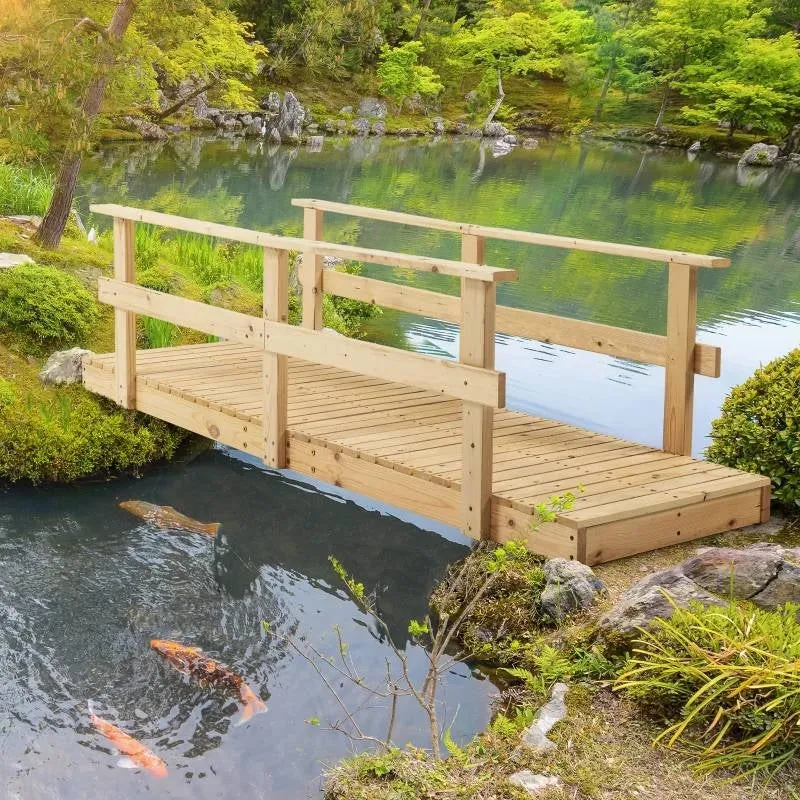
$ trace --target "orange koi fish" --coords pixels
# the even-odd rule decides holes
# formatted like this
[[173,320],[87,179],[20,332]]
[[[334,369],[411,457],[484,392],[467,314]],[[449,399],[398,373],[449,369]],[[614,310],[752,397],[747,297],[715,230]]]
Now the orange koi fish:
[[120,508],[146,521],[154,524],[161,528],[176,528],[191,532],[201,533],[212,537],[216,536],[221,523],[202,523],[179,512],[171,506],[159,506],[148,502],[136,500],[129,500],[119,503]]
[[153,639],[149,645],[180,672],[197,680],[202,685],[210,685],[219,686],[238,694],[243,706],[240,723],[249,720],[253,715],[267,711],[265,703],[245,682],[242,677],[223,664],[204,654],[200,648],[186,646],[174,641]]
[[163,778],[167,776],[167,765],[163,760],[143,744],[126,733],[118,727],[107,721],[97,716],[94,712],[90,710],[90,722],[101,734],[107,738],[124,757],[120,765],[143,768],[157,778]]

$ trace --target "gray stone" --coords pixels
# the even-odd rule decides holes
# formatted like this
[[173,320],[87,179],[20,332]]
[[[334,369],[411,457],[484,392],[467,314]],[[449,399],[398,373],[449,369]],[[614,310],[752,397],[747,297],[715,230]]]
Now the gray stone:
[[437,117],[432,120],[432,127],[434,135],[440,136],[445,133],[445,122],[441,117]]
[[281,135],[278,128],[273,127],[269,133],[268,139],[270,143],[278,145],[281,144]]
[[164,140],[168,138],[168,134],[164,130],[154,123],[139,117],[127,116],[123,118],[123,125],[139,134],[144,140]]
[[360,100],[357,113],[360,117],[377,118],[382,119],[387,116],[387,107],[385,103],[377,98],[371,97],[365,97]]
[[456,122],[454,128],[455,126],[455,132],[460,135],[464,135],[469,133],[469,124],[462,122]]
[[772,167],[777,159],[779,154],[779,148],[775,145],[768,145],[764,143],[756,143],[746,150],[739,160],[739,166],[749,166]]
[[248,137],[259,137],[263,135],[264,129],[262,118],[256,117],[245,127],[244,135]]
[[764,550],[738,550],[730,548],[708,548],[698,555],[684,562],[682,569],[683,574],[705,590],[713,594],[734,599],[748,599],[762,590],[776,577],[782,560],[780,556]]
[[502,123],[496,122],[490,122],[483,126],[483,135],[488,138],[497,138],[501,139],[509,133],[506,127]]
[[82,379],[82,360],[85,355],[91,355],[93,351],[75,347],[68,350],[54,352],[49,358],[38,376],[45,384],[58,385],[80,383]]
[[530,748],[537,752],[547,752],[556,748],[555,743],[548,739],[547,735],[554,726],[566,716],[567,712],[565,698],[569,687],[563,683],[555,683],[552,688],[550,700],[539,709],[533,722],[522,734],[522,742]]
[[352,106],[345,106],[340,109],[339,113],[345,115],[353,114],[354,110]]
[[523,148],[528,149],[534,149],[539,146],[539,142],[537,139],[530,137],[523,139],[522,144]]
[[280,120],[278,124],[278,128],[282,143],[299,141],[305,116],[305,110],[292,91],[286,91],[280,111]]
[[502,140],[496,140],[492,142],[491,147],[492,154],[495,158],[504,156],[510,153],[512,149],[512,145],[509,144]]
[[557,787],[561,785],[559,777],[533,773],[531,770],[521,770],[511,775],[508,779],[510,783],[527,791],[530,796],[534,797],[538,795],[545,789],[549,787]]
[[700,151],[702,146],[700,141],[695,141],[688,148],[687,152],[692,153],[696,153]]
[[370,121],[363,117],[362,117],[355,120],[352,126],[354,131],[357,136],[368,136],[370,129]]
[[386,126],[385,122],[381,121],[376,121],[372,126],[372,133],[376,136],[381,136],[385,135],[386,130]]
[[281,101],[280,96],[277,91],[272,91],[262,99],[260,103],[260,107],[273,113],[278,113],[281,109]]
[[324,136],[320,135],[309,136],[307,143],[307,148],[309,152],[321,152],[323,146],[324,140]]
[[518,142],[517,136],[513,134],[507,134],[503,137],[503,141],[509,145],[516,146]]
[[603,592],[605,587],[601,580],[595,575],[591,568],[579,562],[560,558],[548,559],[544,566],[546,582],[540,601],[542,611],[555,622],[560,622],[571,613],[587,608],[593,603],[598,593]]
[[767,584],[764,589],[750,598],[753,603],[765,609],[773,609],[786,603],[800,604],[800,566],[785,561],[781,565],[775,578]]
[[239,119],[243,126],[246,128],[253,122],[253,118],[251,114],[245,113],[240,116]]
[[0,255],[0,270],[10,269],[21,264],[31,264],[35,263],[32,258],[24,254],[8,253],[2,252]]

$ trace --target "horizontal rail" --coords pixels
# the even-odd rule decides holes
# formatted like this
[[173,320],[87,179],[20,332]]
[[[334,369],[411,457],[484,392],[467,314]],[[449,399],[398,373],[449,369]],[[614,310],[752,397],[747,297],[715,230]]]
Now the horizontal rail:
[[444,220],[431,217],[316,199],[292,199],[294,206],[371,219],[443,231],[544,246],[585,251],[671,263],[679,263],[692,266],[712,268],[728,268],[731,260],[718,256],[697,254],[649,247],[575,238]]
[[[498,332],[665,367],[667,356],[667,338],[661,335],[498,305],[496,309],[496,328]],[[458,324],[460,320],[460,298],[416,288],[325,269],[323,276],[323,290],[328,293]],[[721,366],[721,348],[712,345],[696,343],[694,370],[696,374],[719,378]]]
[[254,245],[313,254],[333,256],[348,260],[354,260],[458,277],[474,279],[489,282],[516,280],[518,276],[516,270],[424,256],[411,255],[354,246],[282,236],[226,225],[113,204],[90,205],[90,210],[94,213],[121,219],[164,227]]
[[262,319],[108,278],[99,278],[99,300],[118,309],[145,315],[275,353],[345,370],[379,379],[407,385],[496,408],[505,408],[505,373],[484,369],[398,349]]

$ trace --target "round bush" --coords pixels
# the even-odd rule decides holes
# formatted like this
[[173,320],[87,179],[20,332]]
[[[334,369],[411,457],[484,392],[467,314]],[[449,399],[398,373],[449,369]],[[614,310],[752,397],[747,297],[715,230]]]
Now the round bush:
[[91,329],[98,320],[100,315],[98,303],[75,277],[56,268],[27,264],[0,273],[0,326],[39,343],[51,345],[72,345],[84,343]]
[[800,348],[760,368],[745,382],[732,390],[722,405],[721,416],[712,423],[711,444],[707,451],[707,457],[717,463],[771,477],[773,497],[784,506],[800,507]]

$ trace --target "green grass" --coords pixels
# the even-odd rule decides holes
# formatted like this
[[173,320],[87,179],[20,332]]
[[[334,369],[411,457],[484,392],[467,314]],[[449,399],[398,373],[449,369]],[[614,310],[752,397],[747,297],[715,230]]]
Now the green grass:
[[51,178],[47,172],[41,169],[24,167],[0,161],[0,215],[36,215],[41,216],[45,213],[52,194]]
[[177,343],[180,336],[180,329],[172,323],[165,321],[145,316],[142,320],[146,349],[170,347]]

